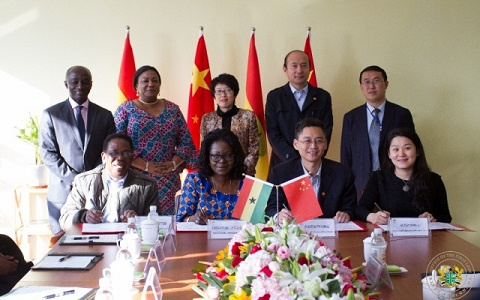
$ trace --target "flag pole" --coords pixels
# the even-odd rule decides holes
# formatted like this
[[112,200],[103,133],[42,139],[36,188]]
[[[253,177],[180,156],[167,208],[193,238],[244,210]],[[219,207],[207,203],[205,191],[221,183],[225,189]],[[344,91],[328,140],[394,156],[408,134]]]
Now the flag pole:
[[277,215],[279,212],[279,195],[278,193],[279,185],[275,185],[276,191],[276,205]]

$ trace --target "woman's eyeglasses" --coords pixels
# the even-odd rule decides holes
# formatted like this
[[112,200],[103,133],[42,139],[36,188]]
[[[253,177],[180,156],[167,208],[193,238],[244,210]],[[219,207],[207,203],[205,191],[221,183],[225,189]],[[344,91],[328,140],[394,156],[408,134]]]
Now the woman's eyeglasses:
[[232,95],[233,94],[233,90],[229,89],[226,89],[222,90],[215,90],[215,95],[220,96],[224,94],[228,95]]
[[236,154],[230,153],[228,153],[223,155],[217,154],[210,154],[210,159],[214,162],[220,162],[223,158],[226,161],[232,161],[234,159],[235,155]]

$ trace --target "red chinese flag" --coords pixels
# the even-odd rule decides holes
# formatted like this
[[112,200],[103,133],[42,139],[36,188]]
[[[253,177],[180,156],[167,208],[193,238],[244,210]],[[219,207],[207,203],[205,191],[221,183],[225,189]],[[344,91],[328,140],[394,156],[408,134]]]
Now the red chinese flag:
[[261,179],[266,180],[268,173],[268,167],[269,163],[265,131],[266,126],[265,121],[264,106],[263,101],[259,67],[257,54],[255,44],[255,31],[252,31],[250,43],[247,69],[246,88],[246,95],[245,108],[251,110],[255,113],[257,121],[257,127],[260,133],[259,148],[259,158],[256,167],[256,177]]
[[210,93],[211,73],[210,74],[209,62],[203,32],[201,33],[198,41],[192,75],[192,79],[190,87],[188,113],[187,120],[187,124],[192,136],[197,151],[200,147],[200,125],[203,115],[214,110],[214,101]]
[[119,93],[118,102],[119,104],[123,102],[127,99],[137,99],[136,92],[133,86],[133,78],[136,70],[133,52],[130,42],[129,35],[129,29],[127,26],[127,32],[125,41],[124,45],[124,49],[121,63],[120,72],[118,82]]
[[310,42],[310,30],[308,30],[307,33],[307,35],[305,43],[304,51],[307,55],[309,58],[310,66],[310,70],[309,75],[308,82],[315,87],[317,87],[317,83],[315,69],[313,57]]
[[323,212],[313,189],[309,176],[306,174],[281,184],[284,191],[292,213],[298,224],[303,222],[323,215]]

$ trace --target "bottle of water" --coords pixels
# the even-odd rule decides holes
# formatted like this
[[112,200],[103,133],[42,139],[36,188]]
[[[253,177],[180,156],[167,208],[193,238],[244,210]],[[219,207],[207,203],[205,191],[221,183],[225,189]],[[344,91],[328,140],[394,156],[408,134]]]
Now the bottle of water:
[[156,210],[157,208],[157,206],[156,205],[152,205],[151,207],[150,205],[150,212],[148,214],[148,219],[159,221],[158,220],[157,216],[158,217],[159,216]]
[[111,290],[110,283],[110,279],[105,277],[103,277],[99,279],[99,288],[95,296],[95,300],[112,300],[114,299],[113,294]]
[[383,232],[381,228],[375,228],[374,230],[374,234],[371,241],[371,255],[375,256],[380,262],[385,263],[386,263],[386,252],[387,244],[385,240],[382,235]]
[[128,223],[127,228],[125,232],[125,234],[134,234],[138,235],[139,233],[136,225],[136,221],[135,217],[129,217],[128,219]]

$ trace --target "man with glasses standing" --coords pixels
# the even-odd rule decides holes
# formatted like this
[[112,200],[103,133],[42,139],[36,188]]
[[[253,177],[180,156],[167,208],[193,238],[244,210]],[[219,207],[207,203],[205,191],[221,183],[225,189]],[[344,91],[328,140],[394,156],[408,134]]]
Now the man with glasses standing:
[[121,133],[115,133],[107,137],[103,144],[103,150],[101,154],[103,165],[77,176],[74,181],[73,188],[61,210],[60,224],[65,231],[74,223],[126,222],[129,217],[148,214],[150,205],[156,205],[158,192],[156,182],[150,178],[130,168],[132,163],[133,142],[128,135]]
[[331,137],[333,126],[333,119],[331,97],[329,93],[323,89],[314,87],[308,83],[309,73],[309,59],[305,52],[299,50],[295,50],[288,53],[284,60],[283,70],[288,78],[288,83],[269,92],[267,96],[265,112],[267,137],[272,148],[270,163],[270,171],[278,164],[299,157],[299,153],[294,148],[292,143],[294,139],[294,127],[297,122],[307,117],[317,118],[322,121],[325,126],[326,139],[329,143]]
[[[300,158],[296,158],[289,160],[274,167],[271,171],[267,180],[268,182],[278,185],[305,174],[309,174],[312,185],[323,213],[323,218],[335,218],[337,222],[347,222],[353,219],[354,215],[354,209],[356,205],[356,195],[354,183],[354,177],[351,169],[337,162],[324,158],[325,153],[328,147],[326,131],[325,127],[320,120],[313,118],[305,118],[296,124],[295,129],[295,138],[293,141],[293,145],[300,155]],[[290,210],[284,191],[279,188],[278,203],[278,207],[282,209],[277,213],[277,200],[276,189],[273,189],[268,201],[266,209],[266,215],[275,217],[278,222],[283,222],[284,219],[289,222],[294,218]]]
[[381,150],[387,133],[393,129],[401,127],[406,127],[414,129],[414,125],[412,116],[409,110],[394,103],[387,101],[385,94],[389,84],[385,70],[377,66],[369,66],[362,70],[360,74],[360,88],[366,100],[366,104],[363,104],[355,108],[344,115],[341,142],[341,163],[351,167],[355,176],[355,185],[357,193],[357,201],[360,199],[366,184],[372,172],[380,168],[385,158],[385,154]]
[[101,163],[102,143],[108,135],[115,132],[115,123],[111,112],[90,101],[88,96],[92,87],[92,73],[84,66],[73,66],[67,70],[64,84],[69,92],[69,98],[44,110],[41,118],[39,138],[40,150],[43,162],[50,171],[47,200],[48,204],[49,220],[52,234],[57,236],[51,239],[52,243],[63,234],[59,224],[60,210],[65,202],[70,191],[73,180],[76,175],[94,168]]

